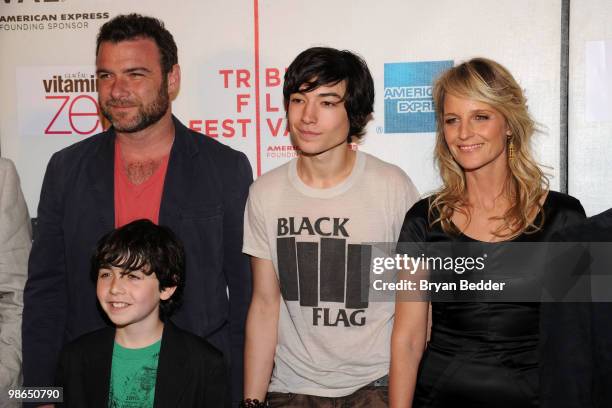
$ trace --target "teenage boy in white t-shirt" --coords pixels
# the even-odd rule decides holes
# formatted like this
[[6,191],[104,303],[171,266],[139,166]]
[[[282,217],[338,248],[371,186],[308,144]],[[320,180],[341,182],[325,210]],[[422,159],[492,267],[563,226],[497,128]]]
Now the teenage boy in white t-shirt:
[[354,53],[316,46],[303,52],[290,64],[285,76],[283,92],[288,124],[293,144],[301,151],[299,157],[259,178],[251,187],[246,211],[243,252],[252,256],[253,296],[247,320],[245,354],[245,399],[241,406],[302,407],[344,406],[376,408],[388,406],[386,379],[389,368],[389,350],[394,311],[393,302],[368,302],[370,257],[372,248],[367,243],[396,241],[406,212],[418,198],[418,193],[407,175],[399,168],[353,148],[349,145],[362,137],[373,110],[374,92],[373,80],[365,62]]

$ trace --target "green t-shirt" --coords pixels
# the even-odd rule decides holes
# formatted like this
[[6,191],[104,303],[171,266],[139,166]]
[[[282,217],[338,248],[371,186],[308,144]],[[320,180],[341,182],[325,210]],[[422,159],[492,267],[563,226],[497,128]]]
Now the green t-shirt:
[[112,364],[110,385],[109,408],[153,408],[159,354],[161,343],[161,339],[155,343],[147,347],[135,349],[124,348],[115,342],[113,350]]

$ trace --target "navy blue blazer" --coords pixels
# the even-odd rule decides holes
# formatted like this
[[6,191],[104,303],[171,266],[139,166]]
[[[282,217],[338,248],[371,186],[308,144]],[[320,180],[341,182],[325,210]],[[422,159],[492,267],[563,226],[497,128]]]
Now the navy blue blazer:
[[[180,327],[206,339],[223,353],[230,368],[233,401],[239,400],[242,393],[244,326],[251,293],[251,278],[248,257],[242,254],[243,214],[249,187],[252,181],[252,170],[245,155],[201,134],[190,131],[174,117],[175,139],[171,150],[160,210],[159,223],[172,229],[183,242],[186,253],[186,281],[183,305],[171,319]],[[114,227],[114,150],[115,134],[112,128],[55,153],[50,160],[44,178],[38,210],[38,223],[29,262],[28,279],[24,292],[23,335],[23,363],[24,381],[27,386],[52,385],[60,351],[63,345],[81,335],[108,325],[97,305],[94,283],[89,279],[90,259],[99,238]]]
[[[612,406],[612,327],[610,323],[612,315],[612,303],[598,302],[569,303],[548,304],[548,316],[550,336],[549,346],[543,351],[549,362],[543,375],[541,408],[608,408]],[[612,242],[612,209],[610,209],[562,231],[557,238],[562,241],[587,243]],[[590,273],[609,274],[610,271],[592,271]]]
[[[225,391],[227,383],[225,366],[222,354],[203,339],[192,334],[179,329],[170,322],[164,328],[159,356],[155,388],[154,408],[178,407],[190,408],[218,408],[226,406]],[[108,408],[112,360],[115,332],[114,328],[107,327],[82,336],[67,345],[62,352],[57,372],[57,386],[63,387],[63,403],[55,405],[67,408]]]

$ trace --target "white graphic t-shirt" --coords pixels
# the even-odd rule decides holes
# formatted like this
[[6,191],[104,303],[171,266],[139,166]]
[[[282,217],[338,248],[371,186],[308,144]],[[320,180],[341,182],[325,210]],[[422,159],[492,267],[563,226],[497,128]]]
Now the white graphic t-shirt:
[[418,192],[409,178],[401,169],[358,150],[354,167],[348,178],[339,185],[326,189],[317,189],[305,185],[297,175],[297,158],[261,176],[251,187],[245,215],[244,243],[243,252],[256,257],[272,260],[278,277],[282,295],[274,369],[269,391],[336,397],[347,395],[388,373],[390,357],[390,338],[395,305],[391,302],[368,302],[368,295],[371,247],[368,243],[396,241],[406,212],[418,198]]

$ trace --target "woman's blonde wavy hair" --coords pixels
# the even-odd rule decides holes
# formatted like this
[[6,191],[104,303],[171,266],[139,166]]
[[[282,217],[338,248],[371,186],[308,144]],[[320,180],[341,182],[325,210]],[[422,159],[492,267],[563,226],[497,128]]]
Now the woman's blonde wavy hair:
[[548,179],[538,166],[531,153],[530,144],[531,137],[536,130],[536,124],[529,114],[524,93],[508,70],[495,61],[483,58],[474,58],[444,72],[436,81],[433,90],[437,128],[436,142],[434,156],[444,185],[430,202],[429,211],[430,224],[440,223],[444,232],[456,234],[460,232],[451,220],[454,211],[458,211],[470,217],[467,207],[466,181],[464,171],[452,156],[444,137],[444,99],[446,94],[487,103],[503,114],[511,131],[511,140],[514,146],[514,159],[508,160],[509,176],[504,191],[511,205],[503,216],[494,218],[503,220],[503,224],[494,232],[495,236],[511,239],[523,233],[532,233],[538,231],[544,223],[544,216],[533,219],[534,212],[541,210],[541,202],[548,189]]

